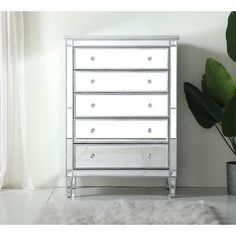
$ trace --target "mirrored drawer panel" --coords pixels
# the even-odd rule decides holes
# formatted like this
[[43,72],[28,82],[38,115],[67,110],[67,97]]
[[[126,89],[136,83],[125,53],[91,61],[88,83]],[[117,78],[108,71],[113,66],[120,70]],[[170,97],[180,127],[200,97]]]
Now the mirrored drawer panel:
[[160,144],[161,145],[140,145],[136,146],[132,145],[131,146],[127,145],[111,145],[107,146],[101,145],[75,145],[75,168],[79,169],[88,168],[127,168],[143,168],[141,169],[150,168],[154,169],[157,168],[168,168],[168,146]]
[[94,72],[74,71],[75,85],[75,92],[135,92],[141,92],[139,91],[148,92],[168,92],[168,72],[108,72]]
[[107,139],[105,138],[112,139],[157,139],[162,141],[167,141],[168,137],[168,120],[167,119],[163,120],[75,120],[75,139],[93,139],[100,138]]
[[151,68],[158,69],[168,69],[168,48],[75,48],[74,55],[74,69],[153,69]]
[[95,117],[124,116],[168,116],[168,95],[75,95],[75,99],[76,103],[75,108],[75,117],[81,117],[85,116],[90,117]]

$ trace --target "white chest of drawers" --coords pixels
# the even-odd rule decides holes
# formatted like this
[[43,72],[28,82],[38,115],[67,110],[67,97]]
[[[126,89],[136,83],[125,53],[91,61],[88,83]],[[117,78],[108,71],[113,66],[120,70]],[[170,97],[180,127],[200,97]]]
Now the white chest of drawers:
[[167,178],[171,196],[175,195],[177,154],[176,123],[177,106],[176,95],[177,71],[177,44],[178,36],[159,36],[155,37],[118,37],[88,38],[74,37],[66,38],[66,162],[67,196],[72,198],[76,184],[76,178],[83,176],[141,176],[145,177],[152,176]]

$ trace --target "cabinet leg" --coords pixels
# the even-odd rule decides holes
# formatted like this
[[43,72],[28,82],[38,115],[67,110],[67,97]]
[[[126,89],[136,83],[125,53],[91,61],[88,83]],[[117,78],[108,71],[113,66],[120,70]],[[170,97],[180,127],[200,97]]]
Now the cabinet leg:
[[70,177],[67,177],[66,180],[66,190],[67,198],[71,198],[72,196],[72,179],[74,178]]
[[76,196],[76,177],[73,177],[72,180],[72,198],[75,198]]
[[73,177],[72,182],[72,189],[76,189],[76,177]]
[[170,198],[175,197],[176,193],[176,178],[174,177],[169,177],[169,196],[172,197]]

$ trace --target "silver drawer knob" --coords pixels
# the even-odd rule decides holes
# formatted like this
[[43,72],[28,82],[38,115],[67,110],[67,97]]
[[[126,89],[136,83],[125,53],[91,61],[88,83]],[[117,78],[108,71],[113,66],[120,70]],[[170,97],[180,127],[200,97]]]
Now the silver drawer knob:
[[93,127],[91,130],[91,133],[94,133],[95,131],[95,129]]
[[153,157],[152,156],[151,152],[150,154],[149,152],[146,156],[149,158]]
[[148,61],[152,61],[152,57],[148,57]]
[[150,127],[148,130],[149,133],[152,133],[152,129]]
[[92,103],[91,106],[93,109],[95,107],[95,103]]
[[148,82],[150,85],[152,82],[152,80],[149,79]]
[[148,103],[148,107],[151,108],[152,107],[152,103]]
[[91,59],[91,61],[95,61],[95,57],[93,56],[89,59]]
[[94,157],[95,159],[95,154],[93,152],[90,157],[93,159]]
[[96,82],[95,81],[93,78],[91,81],[92,84]]

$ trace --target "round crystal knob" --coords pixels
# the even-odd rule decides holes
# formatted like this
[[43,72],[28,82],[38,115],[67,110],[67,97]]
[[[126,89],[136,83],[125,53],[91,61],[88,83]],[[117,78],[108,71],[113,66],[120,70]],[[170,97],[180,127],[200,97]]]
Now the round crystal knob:
[[91,81],[92,84],[96,82],[95,81],[93,78]]
[[95,129],[93,127],[91,130],[91,133],[94,133],[95,131]]
[[152,82],[152,80],[149,79],[148,82],[150,85]]
[[152,59],[152,57],[148,57],[148,61],[151,61]]
[[93,159],[94,157],[95,159],[95,153],[92,153],[90,157]]
[[148,106],[150,109],[152,107],[152,103],[149,103]]
[[93,61],[95,61],[95,57],[93,55],[90,59]]
[[152,129],[150,127],[148,130],[149,133],[152,133]]
[[92,103],[91,106],[93,109],[95,107],[95,103]]
[[150,153],[149,152],[146,156],[149,158],[151,158],[152,154]]

